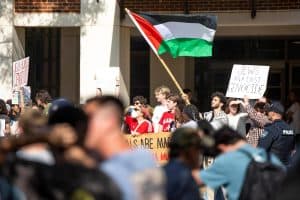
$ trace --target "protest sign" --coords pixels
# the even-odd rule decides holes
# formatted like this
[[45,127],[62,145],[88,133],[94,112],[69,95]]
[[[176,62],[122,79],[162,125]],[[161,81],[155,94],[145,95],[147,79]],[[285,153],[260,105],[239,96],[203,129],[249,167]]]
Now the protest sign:
[[21,87],[27,85],[28,81],[29,65],[29,57],[25,58],[15,62],[13,62],[13,88]]
[[18,91],[13,91],[12,100],[12,104],[14,105],[18,105],[20,102],[20,92]]
[[244,96],[246,96],[250,99],[256,99],[261,98],[264,94],[266,90],[269,71],[269,66],[246,65],[234,65],[232,71],[231,76],[226,95],[226,97],[239,98],[244,98]]
[[4,119],[0,119],[0,137],[4,137],[5,135],[5,120]]
[[22,96],[24,103],[23,101],[24,105],[30,105],[31,101],[31,87],[29,86],[25,86],[23,87],[22,88],[22,92],[23,98]]
[[142,147],[148,149],[152,151],[156,159],[160,164],[164,164],[165,163],[169,160],[168,153],[168,148],[169,142],[171,138],[171,133],[148,133],[150,134],[136,135],[138,136],[128,135],[126,136],[127,140],[131,147],[135,148],[138,147]]
[[120,80],[120,68],[118,67],[109,67],[111,68],[106,68],[100,69],[96,72],[95,81],[95,95],[98,88],[101,90],[102,95],[112,95],[117,97],[119,96]]

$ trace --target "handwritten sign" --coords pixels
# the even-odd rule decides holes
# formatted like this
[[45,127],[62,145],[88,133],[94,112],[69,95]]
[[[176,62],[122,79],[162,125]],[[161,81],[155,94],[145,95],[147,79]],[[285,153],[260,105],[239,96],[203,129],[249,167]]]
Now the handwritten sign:
[[20,102],[20,92],[18,91],[13,91],[12,100],[12,104],[14,105],[18,105]]
[[5,135],[5,120],[4,119],[0,119],[0,137],[4,137]]
[[26,58],[25,58],[15,62],[13,62],[13,86],[14,88],[21,87],[27,85],[28,81],[29,65],[29,57],[28,57]]
[[234,65],[232,71],[230,80],[226,95],[226,97],[239,98],[244,98],[244,96],[248,96],[249,99],[257,99],[263,97],[267,87],[267,83],[270,66],[243,65]]
[[135,148],[138,147],[142,147],[148,149],[152,151],[156,159],[160,164],[164,164],[165,163],[169,160],[169,155],[168,157],[169,152],[168,148],[169,142],[171,138],[171,133],[151,133],[147,134],[135,136],[129,135],[126,136],[127,140],[131,147]]

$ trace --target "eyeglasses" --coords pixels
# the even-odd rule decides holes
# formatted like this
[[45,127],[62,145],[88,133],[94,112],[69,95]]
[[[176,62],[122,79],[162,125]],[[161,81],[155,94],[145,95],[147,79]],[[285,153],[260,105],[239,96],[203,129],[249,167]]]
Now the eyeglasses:
[[141,103],[139,102],[135,102],[134,105],[141,105]]

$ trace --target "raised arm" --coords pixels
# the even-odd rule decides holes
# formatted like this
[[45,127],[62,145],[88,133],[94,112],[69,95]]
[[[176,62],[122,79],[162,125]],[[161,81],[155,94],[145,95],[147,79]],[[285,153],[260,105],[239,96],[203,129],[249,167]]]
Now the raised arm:
[[270,122],[266,115],[262,113],[256,111],[249,103],[249,100],[246,96],[243,101],[240,100],[235,103],[237,103],[241,104],[245,110],[248,114],[249,118],[258,126],[261,128],[263,128],[266,124],[270,123]]

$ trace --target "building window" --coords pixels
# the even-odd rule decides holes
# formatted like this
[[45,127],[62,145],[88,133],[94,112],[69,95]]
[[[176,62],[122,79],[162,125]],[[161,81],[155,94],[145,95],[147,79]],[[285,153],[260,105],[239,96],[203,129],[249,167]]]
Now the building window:
[[32,94],[34,95],[38,89],[44,89],[48,90],[53,97],[58,97],[60,94],[60,38],[60,28],[26,28],[26,47],[25,54],[30,57],[29,85],[32,87]]
[[134,96],[141,95],[145,97],[149,100],[150,84],[150,53],[148,44],[146,43],[142,37],[132,37],[131,40],[131,53],[130,63],[131,61],[130,76],[130,91],[131,101]]

